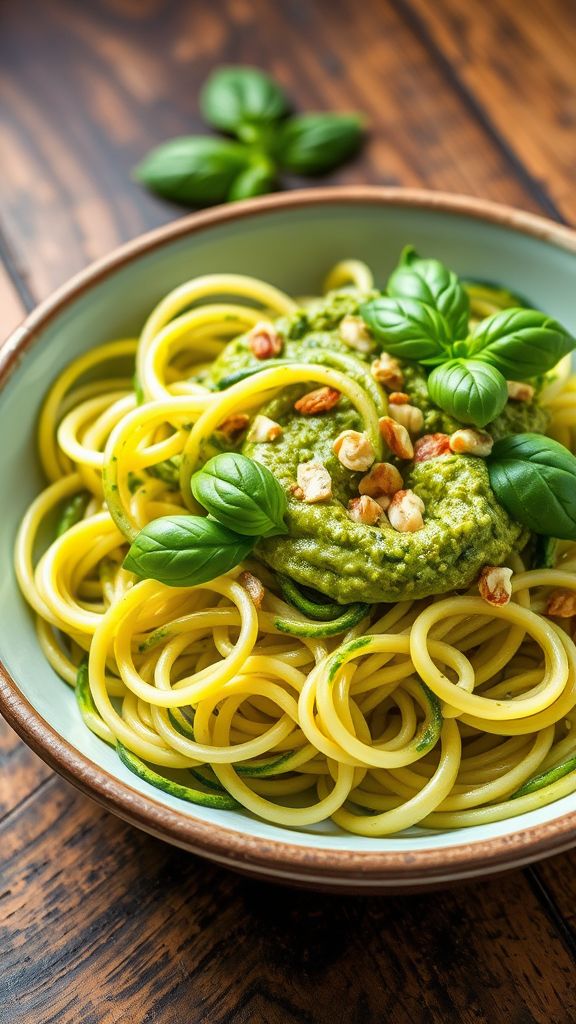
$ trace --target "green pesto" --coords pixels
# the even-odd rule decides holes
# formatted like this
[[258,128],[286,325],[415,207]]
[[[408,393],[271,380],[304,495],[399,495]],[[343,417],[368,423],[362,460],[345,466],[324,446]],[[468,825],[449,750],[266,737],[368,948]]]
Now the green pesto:
[[[331,448],[340,431],[363,428],[357,413],[344,397],[332,411],[311,417],[296,414],[293,402],[311,386],[300,385],[287,388],[262,409],[263,413],[281,424],[284,433],[275,442],[256,444],[245,441],[241,451],[270,468],[288,493],[287,535],[258,541],[254,554],[271,568],[341,604],[391,602],[467,588],[485,564],[500,564],[527,539],[524,529],[510,518],[492,493],[485,463],[481,459],[455,455],[420,463],[399,463],[406,488],[411,488],[425,501],[424,528],[416,533],[398,533],[385,518],[376,527],[352,522],[347,512],[348,500],[357,496],[361,474],[344,469]],[[343,315],[357,313],[358,297],[352,293],[333,294],[314,306],[276,323],[285,343],[280,358],[311,362],[317,353],[341,353],[357,366],[360,383],[374,355],[353,352],[338,336],[338,323]],[[423,433],[452,432],[462,426],[433,405],[427,391],[425,370],[412,363],[404,363],[405,390],[424,415]],[[298,464],[313,460],[323,462],[332,477],[332,499],[309,505],[292,497]],[[495,438],[522,431],[544,431],[547,417],[537,403],[508,403],[500,417],[486,428]],[[233,372],[263,365],[253,358],[245,335],[229,344],[213,366],[213,383]]]

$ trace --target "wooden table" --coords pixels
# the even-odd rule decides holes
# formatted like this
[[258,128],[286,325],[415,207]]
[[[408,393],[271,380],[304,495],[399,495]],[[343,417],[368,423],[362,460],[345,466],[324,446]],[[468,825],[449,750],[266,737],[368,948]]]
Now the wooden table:
[[[332,177],[332,182],[369,182],[446,189],[488,197],[569,221],[576,220],[576,6],[573,0],[422,0],[233,0],[205,2],[180,0],[4,0],[0,9],[0,315],[4,335],[29,308],[79,268],[139,232],[177,217],[180,210],[148,195],[130,180],[130,168],[153,143],[200,128],[196,91],[211,67],[222,62],[255,62],[273,71],[303,108],[364,109],[372,122],[371,142],[359,159]],[[441,1022],[528,1024],[576,1021],[575,855],[564,855],[534,867],[444,893],[401,898],[342,897],[296,892],[244,880],[145,836],[102,811],[62,782],[3,725],[0,735],[0,862],[0,1024],[201,1024],[305,1024]]]

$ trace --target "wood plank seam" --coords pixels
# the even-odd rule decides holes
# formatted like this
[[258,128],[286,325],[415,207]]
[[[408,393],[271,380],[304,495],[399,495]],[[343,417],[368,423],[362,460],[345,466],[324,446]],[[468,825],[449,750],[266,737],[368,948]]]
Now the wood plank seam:
[[7,275],[15,290],[27,314],[31,312],[37,304],[37,300],[30,288],[24,271],[20,268],[11,248],[10,244],[0,222],[0,261],[3,265]]

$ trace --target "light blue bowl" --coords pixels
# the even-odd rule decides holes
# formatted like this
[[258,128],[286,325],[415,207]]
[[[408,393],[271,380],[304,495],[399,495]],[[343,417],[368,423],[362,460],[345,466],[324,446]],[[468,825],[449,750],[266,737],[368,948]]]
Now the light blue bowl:
[[435,193],[361,187],[297,192],[232,205],[188,217],[134,241],[79,275],[31,315],[0,352],[0,481],[2,497],[2,553],[0,659],[0,709],[26,742],[61,774],[118,815],[161,837],[220,862],[260,876],[326,888],[383,891],[423,887],[514,866],[567,848],[576,841],[576,795],[508,821],[447,833],[418,833],[380,839],[357,837],[337,831],[332,825],[297,831],[271,826],[246,814],[188,806],[138,780],[123,767],[113,750],[88,731],[78,716],[72,691],[52,672],[39,649],[30,611],[21,597],[11,568],[14,536],[24,510],[43,485],[35,448],[35,426],[40,405],[50,381],[78,354],[106,340],[137,333],[154,304],[172,288],[193,276],[219,270],[257,275],[295,295],[318,291],[327,270],[345,256],[363,259],[374,269],[377,281],[384,281],[404,244],[413,243],[420,252],[438,257],[463,275],[495,281],[521,293],[576,332],[576,233],[544,219],[478,200]]

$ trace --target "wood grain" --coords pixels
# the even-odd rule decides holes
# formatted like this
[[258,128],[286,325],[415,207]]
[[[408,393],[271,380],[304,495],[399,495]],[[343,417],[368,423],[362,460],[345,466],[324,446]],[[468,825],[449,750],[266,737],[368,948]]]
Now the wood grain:
[[[371,119],[371,140],[361,157],[327,180],[428,186],[477,194],[536,210],[573,216],[570,169],[573,151],[575,7],[566,0],[527,0],[521,5],[440,0],[432,6],[421,0],[284,0],[278,5],[259,0],[83,0],[3,0],[0,14],[0,336],[20,316],[21,304],[40,298],[76,270],[118,243],[178,215],[180,210],[145,193],[130,178],[130,169],[149,147],[174,134],[201,131],[196,91],[212,66],[228,61],[259,64],[277,75],[302,109],[363,109]],[[565,855],[531,869],[448,892],[410,898],[336,897],[293,892],[241,879],[140,834],[92,805],[59,780],[5,726],[0,731],[0,1024],[325,1024],[567,1024],[576,1019],[574,983],[576,855]]]
[[260,63],[275,73],[303,109],[356,108],[368,114],[373,130],[365,156],[327,179],[333,182],[371,181],[386,184],[420,185],[475,194],[535,209],[539,202],[514,178],[508,158],[490,140],[391,2],[368,0],[353,6],[350,0],[290,0],[274,5],[262,0],[220,0],[214,4],[150,1],[144,4],[21,0],[0,6],[0,93],[2,97],[0,202],[4,227],[20,260],[27,268],[33,292],[41,298],[82,266],[127,238],[176,216],[178,209],[147,194],[130,179],[130,169],[151,146],[173,135],[206,130],[199,117],[196,96],[213,64],[230,60]]
[[138,833],[90,805],[64,783],[54,781],[32,816],[25,808],[0,830],[0,844],[5,860],[3,883],[3,968],[0,983],[0,1021],[4,1024],[78,1024],[161,1021],[236,1024],[265,1021],[271,1024],[357,1024],[456,1021],[466,1024],[491,1024],[498,1020],[521,1024],[561,1024],[576,1017],[572,961],[521,873],[503,881],[483,882],[447,893],[408,898],[340,897],[301,893],[240,879]]
[[517,157],[542,193],[545,205],[555,205],[560,215],[571,222],[576,222],[576,197],[574,187],[576,164],[575,134],[576,126],[576,5],[570,0],[532,0],[517,6],[506,0],[467,0],[443,0],[437,5],[424,0],[401,0],[406,9],[416,13],[455,77],[464,84],[474,103],[479,105],[504,143]]

